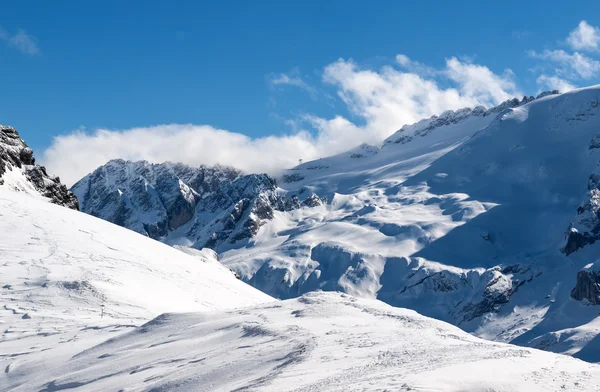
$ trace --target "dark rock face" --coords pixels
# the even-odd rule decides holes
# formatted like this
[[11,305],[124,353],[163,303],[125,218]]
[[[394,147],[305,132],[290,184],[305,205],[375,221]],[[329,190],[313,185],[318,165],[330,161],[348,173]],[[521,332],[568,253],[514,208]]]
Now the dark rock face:
[[236,178],[241,174],[238,170],[219,166],[212,167],[202,166],[195,168],[179,164],[167,163],[159,165],[146,162],[133,162],[121,160],[112,160],[75,184],[72,189],[80,201],[82,211],[95,216],[131,229],[156,239],[166,236],[170,230],[175,230],[193,218],[196,204],[207,195],[217,190],[219,186]]
[[197,248],[207,247],[217,249],[224,244],[230,244],[252,238],[267,221],[273,219],[276,211],[287,211],[305,206],[317,206],[325,201],[312,194],[302,203],[297,196],[288,196],[278,188],[275,179],[265,174],[255,174],[242,176],[238,170],[221,166],[193,168],[185,165],[169,163],[159,164],[113,160],[79,181],[72,189],[81,202],[82,211],[157,239],[166,239],[172,231],[178,230],[178,237],[185,237]]
[[566,241],[564,247],[560,250],[568,256],[586,246],[594,243],[600,239],[600,172],[595,172],[590,175],[588,182],[588,192],[586,198],[577,209],[575,217],[570,224],[566,236]]
[[33,152],[19,136],[17,132],[14,128],[0,125],[0,186],[6,182],[3,178],[6,172],[16,169],[20,170],[26,181],[28,181],[38,193],[47,198],[53,203],[77,210],[79,209],[77,199],[73,193],[69,192],[65,185],[63,185],[58,177],[48,175],[44,166],[35,165],[35,159],[33,156]]
[[571,297],[576,300],[585,302],[594,305],[600,305],[600,269],[597,265],[594,269],[594,264],[591,265],[578,272],[577,277],[576,285],[571,293]]

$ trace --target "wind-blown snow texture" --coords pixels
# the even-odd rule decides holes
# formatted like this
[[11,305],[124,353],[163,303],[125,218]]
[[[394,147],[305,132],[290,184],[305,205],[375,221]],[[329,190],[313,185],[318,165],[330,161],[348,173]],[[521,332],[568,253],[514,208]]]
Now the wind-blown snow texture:
[[378,301],[357,299],[344,294],[320,292],[308,294],[294,300],[255,306],[238,311],[177,314],[165,314],[137,328],[77,352],[42,374],[23,379],[22,389],[52,391],[77,388],[88,391],[137,390],[170,391],[384,391],[434,390],[439,391],[544,391],[552,390],[595,391],[600,387],[600,367],[571,358],[541,351],[481,340],[445,323],[419,315],[413,311],[391,307]]
[[[599,179],[600,143],[600,86],[559,94],[552,92],[510,101],[489,110],[480,107],[449,112],[403,127],[380,146],[363,145],[337,156],[307,162],[282,174],[273,192],[282,197],[315,198],[329,202],[291,209],[274,209],[240,240],[222,231],[223,216],[238,216],[228,211],[215,220],[196,220],[198,226],[210,221],[205,230],[195,230],[191,241],[185,231],[172,230],[162,241],[199,247],[210,246],[217,250],[223,263],[237,272],[242,279],[276,298],[293,298],[314,290],[341,291],[364,298],[376,298],[395,306],[412,308],[425,315],[447,321],[481,337],[569,354],[591,361],[600,361],[600,321],[596,288],[600,279],[583,267],[600,259]],[[211,244],[211,238],[224,239]]]
[[[51,204],[34,192],[30,195],[13,186],[0,186],[0,238],[1,286],[0,391],[117,390],[185,391],[224,390],[304,391],[337,390],[486,390],[539,391],[556,390],[597,391],[600,387],[600,366],[566,356],[482,340],[446,323],[369,299],[358,299],[347,294],[316,292],[280,302],[245,284],[217,261],[215,252],[184,247],[173,248],[88,215]],[[371,298],[408,269],[402,265],[408,261],[416,274],[425,275],[410,289],[436,282],[423,291],[425,298],[437,289],[451,300],[471,283],[475,299],[481,289],[485,298],[502,298],[517,276],[540,276],[539,271],[516,266],[473,268],[456,280],[468,269],[409,257],[392,259],[384,253],[360,253],[349,246],[367,249],[380,245],[371,229],[387,237],[412,234],[385,221],[385,209],[364,198],[382,198],[378,192],[341,195],[329,187],[350,187],[357,178],[366,187],[365,178],[349,176],[339,182],[325,181],[320,193],[333,195],[329,206],[307,186],[285,193],[267,176],[247,176],[237,185],[224,183],[213,193],[224,197],[218,199],[248,222],[261,219],[258,230],[242,240],[230,236],[237,228],[223,226],[230,250],[223,253],[249,268],[261,263],[256,255],[280,251],[287,272],[293,273],[304,253],[310,248],[313,270],[298,288],[344,289]],[[459,223],[441,222],[440,234],[493,206],[457,195],[420,203],[420,199],[395,201],[409,217],[413,204],[434,205],[450,201],[449,209],[458,207]],[[348,160],[382,156],[378,149],[362,145],[348,154]],[[590,329],[565,330],[559,345],[569,346],[571,338],[579,342]],[[27,178],[10,171],[0,178],[13,184]],[[394,185],[381,192],[389,198],[407,193]],[[380,273],[381,284],[372,282],[372,275],[387,271],[390,262],[396,270],[386,278]],[[245,265],[241,260],[240,243],[253,247]],[[596,273],[597,265],[588,263],[581,271]],[[491,230],[481,237],[487,242],[496,237]],[[430,191],[421,183],[414,195]],[[273,280],[265,279],[271,289],[280,290]],[[291,195],[307,195],[303,204]],[[474,207],[468,215],[459,211],[466,206]],[[287,276],[279,287],[294,281]],[[178,231],[170,226],[167,238]],[[591,248],[586,244],[574,255]],[[273,266],[273,262],[264,260],[261,265]],[[577,292],[587,293],[586,285]],[[448,303],[439,301],[440,310]],[[373,219],[359,224],[358,219]]]

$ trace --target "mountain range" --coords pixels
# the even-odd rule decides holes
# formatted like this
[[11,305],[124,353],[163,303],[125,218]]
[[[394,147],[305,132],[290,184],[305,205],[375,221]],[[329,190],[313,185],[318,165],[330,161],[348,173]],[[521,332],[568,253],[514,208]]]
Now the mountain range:
[[600,85],[563,94],[552,92],[508,101],[493,109],[477,108],[448,112],[402,128],[378,145],[364,144],[341,154],[301,164],[276,176],[243,173],[233,168],[112,160],[68,189],[34,161],[33,153],[12,127],[0,127],[0,235],[1,285],[0,391],[117,390],[260,390],[271,391],[348,390],[562,390],[599,391],[600,362],[600,289],[599,235]]
[[[290,299],[316,290],[339,291],[363,298],[379,299],[394,306],[405,307],[453,324],[480,337],[565,353],[593,361],[600,361],[600,324],[594,304],[600,302],[596,262],[599,254],[594,243],[600,236],[598,170],[600,88],[593,87],[562,94],[554,91],[507,101],[490,109],[480,107],[449,111],[401,128],[379,145],[363,144],[345,153],[301,164],[273,178],[265,174],[243,175],[234,169],[113,161],[91,173],[72,187],[85,212],[138,231],[167,244],[214,249],[223,264],[237,273],[246,282],[275,298]],[[208,171],[209,184],[195,180]]]

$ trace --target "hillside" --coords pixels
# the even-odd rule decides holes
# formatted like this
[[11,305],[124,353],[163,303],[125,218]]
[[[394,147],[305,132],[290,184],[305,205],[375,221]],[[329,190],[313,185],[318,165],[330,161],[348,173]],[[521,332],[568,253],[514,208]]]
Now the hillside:
[[0,278],[0,322],[2,329],[0,340],[0,390],[9,390],[22,384],[34,375],[48,374],[75,354],[95,344],[132,329],[165,312],[183,312],[228,309],[272,301],[270,297],[238,280],[232,272],[222,266],[211,251],[200,252],[186,249],[186,253],[94,217],[53,204],[22,192],[17,192],[3,185],[0,189],[0,259],[3,263]]

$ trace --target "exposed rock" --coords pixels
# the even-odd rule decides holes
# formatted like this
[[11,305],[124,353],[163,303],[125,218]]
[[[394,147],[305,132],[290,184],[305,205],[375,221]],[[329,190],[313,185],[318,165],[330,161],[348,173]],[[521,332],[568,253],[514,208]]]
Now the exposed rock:
[[79,210],[79,206],[78,201],[74,194],[68,190],[66,186],[60,182],[60,177],[50,176],[48,175],[44,166],[35,165],[24,167],[24,174],[33,185],[39,193],[48,198],[55,204],[61,205],[75,210]]
[[545,91],[537,95],[535,99],[543,98],[543,97],[551,95],[555,95],[560,94],[560,91],[558,90],[551,90],[549,91]]
[[194,215],[195,207],[198,201],[215,191],[223,183],[237,178],[240,174],[238,170],[221,166],[193,168],[182,164],[165,163],[159,165],[146,162],[133,162],[121,160],[112,160],[75,184],[72,189],[80,201],[82,211],[136,231],[156,239],[166,236],[170,230],[176,229],[188,222]]
[[588,191],[586,199],[580,205],[577,209],[576,216],[570,224],[566,236],[566,241],[564,247],[560,250],[568,256],[586,246],[595,243],[600,237],[600,171],[596,171],[590,175],[588,182]]
[[576,285],[571,293],[571,297],[579,301],[582,301],[588,304],[596,305],[600,305],[600,262],[596,262],[588,265],[580,271],[578,272],[577,277]]
[[196,249],[205,247],[216,249],[223,244],[231,244],[252,238],[266,222],[274,217],[276,211],[288,211],[305,206],[315,206],[325,202],[314,194],[302,202],[294,195],[288,196],[278,188],[275,179],[265,174],[255,174],[242,176],[238,170],[221,166],[193,168],[185,165],[169,163],[159,164],[112,160],[75,184],[72,189],[81,201],[82,211],[136,231],[155,239],[166,239],[171,231],[181,229]]
[[368,143],[364,143],[349,151],[350,158],[356,159],[365,157],[375,155],[379,153],[379,149],[375,146],[367,144]]
[[[21,172],[24,181],[31,185],[38,193],[47,198],[53,203],[73,209],[78,209],[78,202],[75,196],[61,183],[59,178],[48,175],[44,166],[35,165],[35,159],[33,156],[33,152],[19,136],[17,132],[14,128],[0,125],[0,185],[6,184],[3,177],[8,171],[17,170]],[[8,184],[16,188],[24,184]]]
[[298,173],[293,173],[291,174],[287,174],[283,175],[283,179],[282,177],[284,183],[291,183],[301,181],[305,178],[302,174]]
[[303,206],[312,207],[316,207],[327,203],[327,199],[326,198],[322,198],[317,195],[313,193],[309,197],[305,199],[302,203]]
[[599,134],[595,136],[594,137],[590,143],[589,145],[589,149],[591,150],[595,149],[600,148],[600,134]]
[[[312,194],[302,202],[296,195],[288,196],[278,188],[274,179],[266,174],[253,174],[238,178],[230,183],[225,184],[216,192],[199,203],[196,209],[196,221],[186,236],[190,238],[197,238],[194,247],[217,249],[223,244],[231,244],[251,238],[256,235],[262,226],[268,221],[274,218],[276,211],[290,211],[301,207],[324,202],[317,196]],[[222,218],[211,221],[207,221],[203,219],[207,212],[214,213],[224,209],[225,213]],[[210,233],[206,234],[207,229]]]

